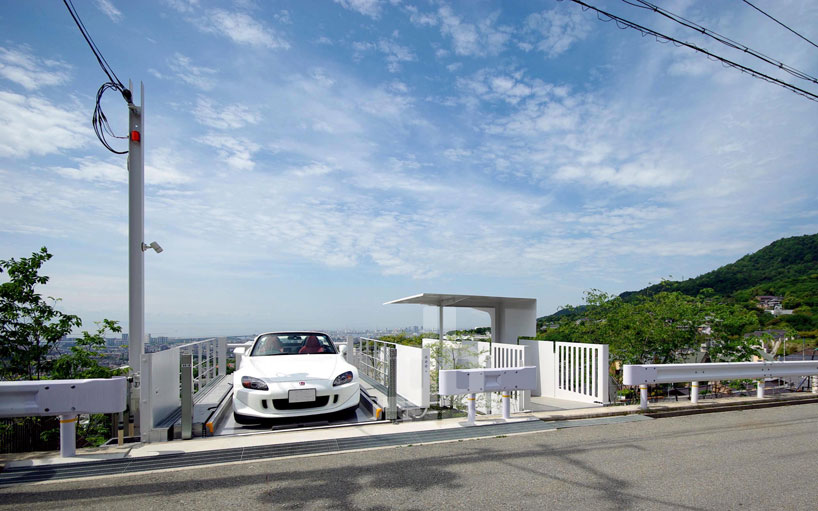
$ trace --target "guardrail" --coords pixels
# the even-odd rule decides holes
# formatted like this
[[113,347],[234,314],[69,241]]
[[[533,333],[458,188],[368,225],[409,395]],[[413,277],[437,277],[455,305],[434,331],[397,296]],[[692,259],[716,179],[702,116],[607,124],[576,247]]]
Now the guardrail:
[[537,378],[537,368],[533,366],[517,367],[480,369],[441,370],[439,374],[439,395],[458,395],[467,394],[468,412],[467,424],[474,425],[476,411],[475,406],[476,392],[501,392],[502,402],[502,417],[507,421],[510,417],[510,395],[512,391],[524,391],[536,388]]
[[0,417],[43,416],[59,416],[60,426],[60,453],[62,457],[71,457],[75,455],[76,447],[76,425],[79,414],[102,413],[118,413],[125,410],[127,395],[127,377],[115,377],[108,379],[86,379],[19,381],[0,382]]
[[623,384],[628,385],[640,385],[640,406],[643,411],[647,409],[647,384],[691,382],[691,402],[695,404],[698,400],[698,382],[745,379],[753,379],[758,380],[757,397],[764,398],[764,379],[797,376],[812,376],[812,392],[818,394],[818,360],[809,361],[773,362],[743,362],[721,363],[624,365],[623,370]]

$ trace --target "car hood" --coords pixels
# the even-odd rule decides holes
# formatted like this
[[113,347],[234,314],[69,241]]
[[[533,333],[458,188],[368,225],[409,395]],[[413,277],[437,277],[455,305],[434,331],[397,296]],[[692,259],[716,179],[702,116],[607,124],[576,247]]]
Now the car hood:
[[347,364],[342,361],[340,356],[336,354],[302,354],[300,355],[284,355],[249,357],[242,361],[241,372],[245,375],[259,377],[271,382],[280,381],[312,380],[319,379],[333,379],[346,369]]

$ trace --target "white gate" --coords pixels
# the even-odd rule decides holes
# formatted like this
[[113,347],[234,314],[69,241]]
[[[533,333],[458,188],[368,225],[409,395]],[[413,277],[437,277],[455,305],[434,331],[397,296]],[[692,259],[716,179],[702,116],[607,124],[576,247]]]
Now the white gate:
[[[509,368],[525,366],[526,350],[526,346],[497,343],[491,343],[491,368]],[[527,390],[525,391],[516,391],[510,392],[510,396],[511,412],[518,412],[530,409],[530,399],[531,391]],[[492,408],[496,411],[500,409],[499,395],[493,396]]]
[[554,375],[556,379],[554,388],[555,398],[592,403],[608,403],[608,345],[556,342],[555,347],[554,363],[555,361]]
[[609,375],[608,345],[530,340],[519,340],[520,344],[527,348],[525,365],[534,365],[538,367],[538,387],[531,395],[600,404],[606,404],[610,402],[608,397]]

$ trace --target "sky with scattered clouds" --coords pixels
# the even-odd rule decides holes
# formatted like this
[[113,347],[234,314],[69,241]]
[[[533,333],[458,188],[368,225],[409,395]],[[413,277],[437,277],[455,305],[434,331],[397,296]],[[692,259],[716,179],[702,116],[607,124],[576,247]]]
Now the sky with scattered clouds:
[[[244,334],[280,328],[387,328],[422,324],[422,312],[414,306],[383,306],[386,301],[422,292],[534,297],[541,315],[581,300],[584,289],[597,288],[616,293],[643,287],[662,278],[689,278],[718,267],[783,237],[818,232],[817,103],[681,48],[604,21],[571,2],[344,0],[327,1],[75,0],[76,9],[119,79],[145,82],[146,242],[157,240],[166,251],[146,254],[146,332],[173,336]],[[125,157],[108,153],[96,139],[90,124],[96,91],[106,78],[61,2],[4,2],[0,16],[0,259],[24,257],[44,245],[55,255],[43,271],[52,278],[43,293],[61,298],[60,308],[82,316],[86,328],[105,317],[127,324],[127,175]],[[655,0],[660,6],[813,76],[818,75],[818,50],[740,1]],[[588,1],[623,17],[697,45],[817,94],[818,88],[647,10],[613,0]],[[796,0],[757,0],[753,3],[813,40],[818,40],[818,4]],[[119,95],[109,91],[102,106],[117,134],[127,132],[127,108]],[[487,316],[463,314],[458,327],[488,324]]]

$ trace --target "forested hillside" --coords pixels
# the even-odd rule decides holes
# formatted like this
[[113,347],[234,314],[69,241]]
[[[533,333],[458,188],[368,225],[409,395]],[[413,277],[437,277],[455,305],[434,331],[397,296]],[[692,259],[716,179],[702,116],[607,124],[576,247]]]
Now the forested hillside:
[[[781,239],[732,263],[694,278],[681,281],[665,281],[638,291],[621,293],[620,298],[626,302],[640,301],[662,293],[679,293],[693,297],[705,297],[709,300],[739,306],[757,315],[759,327],[793,330],[800,336],[815,339],[818,335],[818,234]],[[774,315],[759,308],[756,297],[762,295],[775,295],[783,298],[782,309],[792,310],[792,314]],[[540,318],[537,322],[541,325],[578,318],[588,313],[585,307],[578,307]]]

